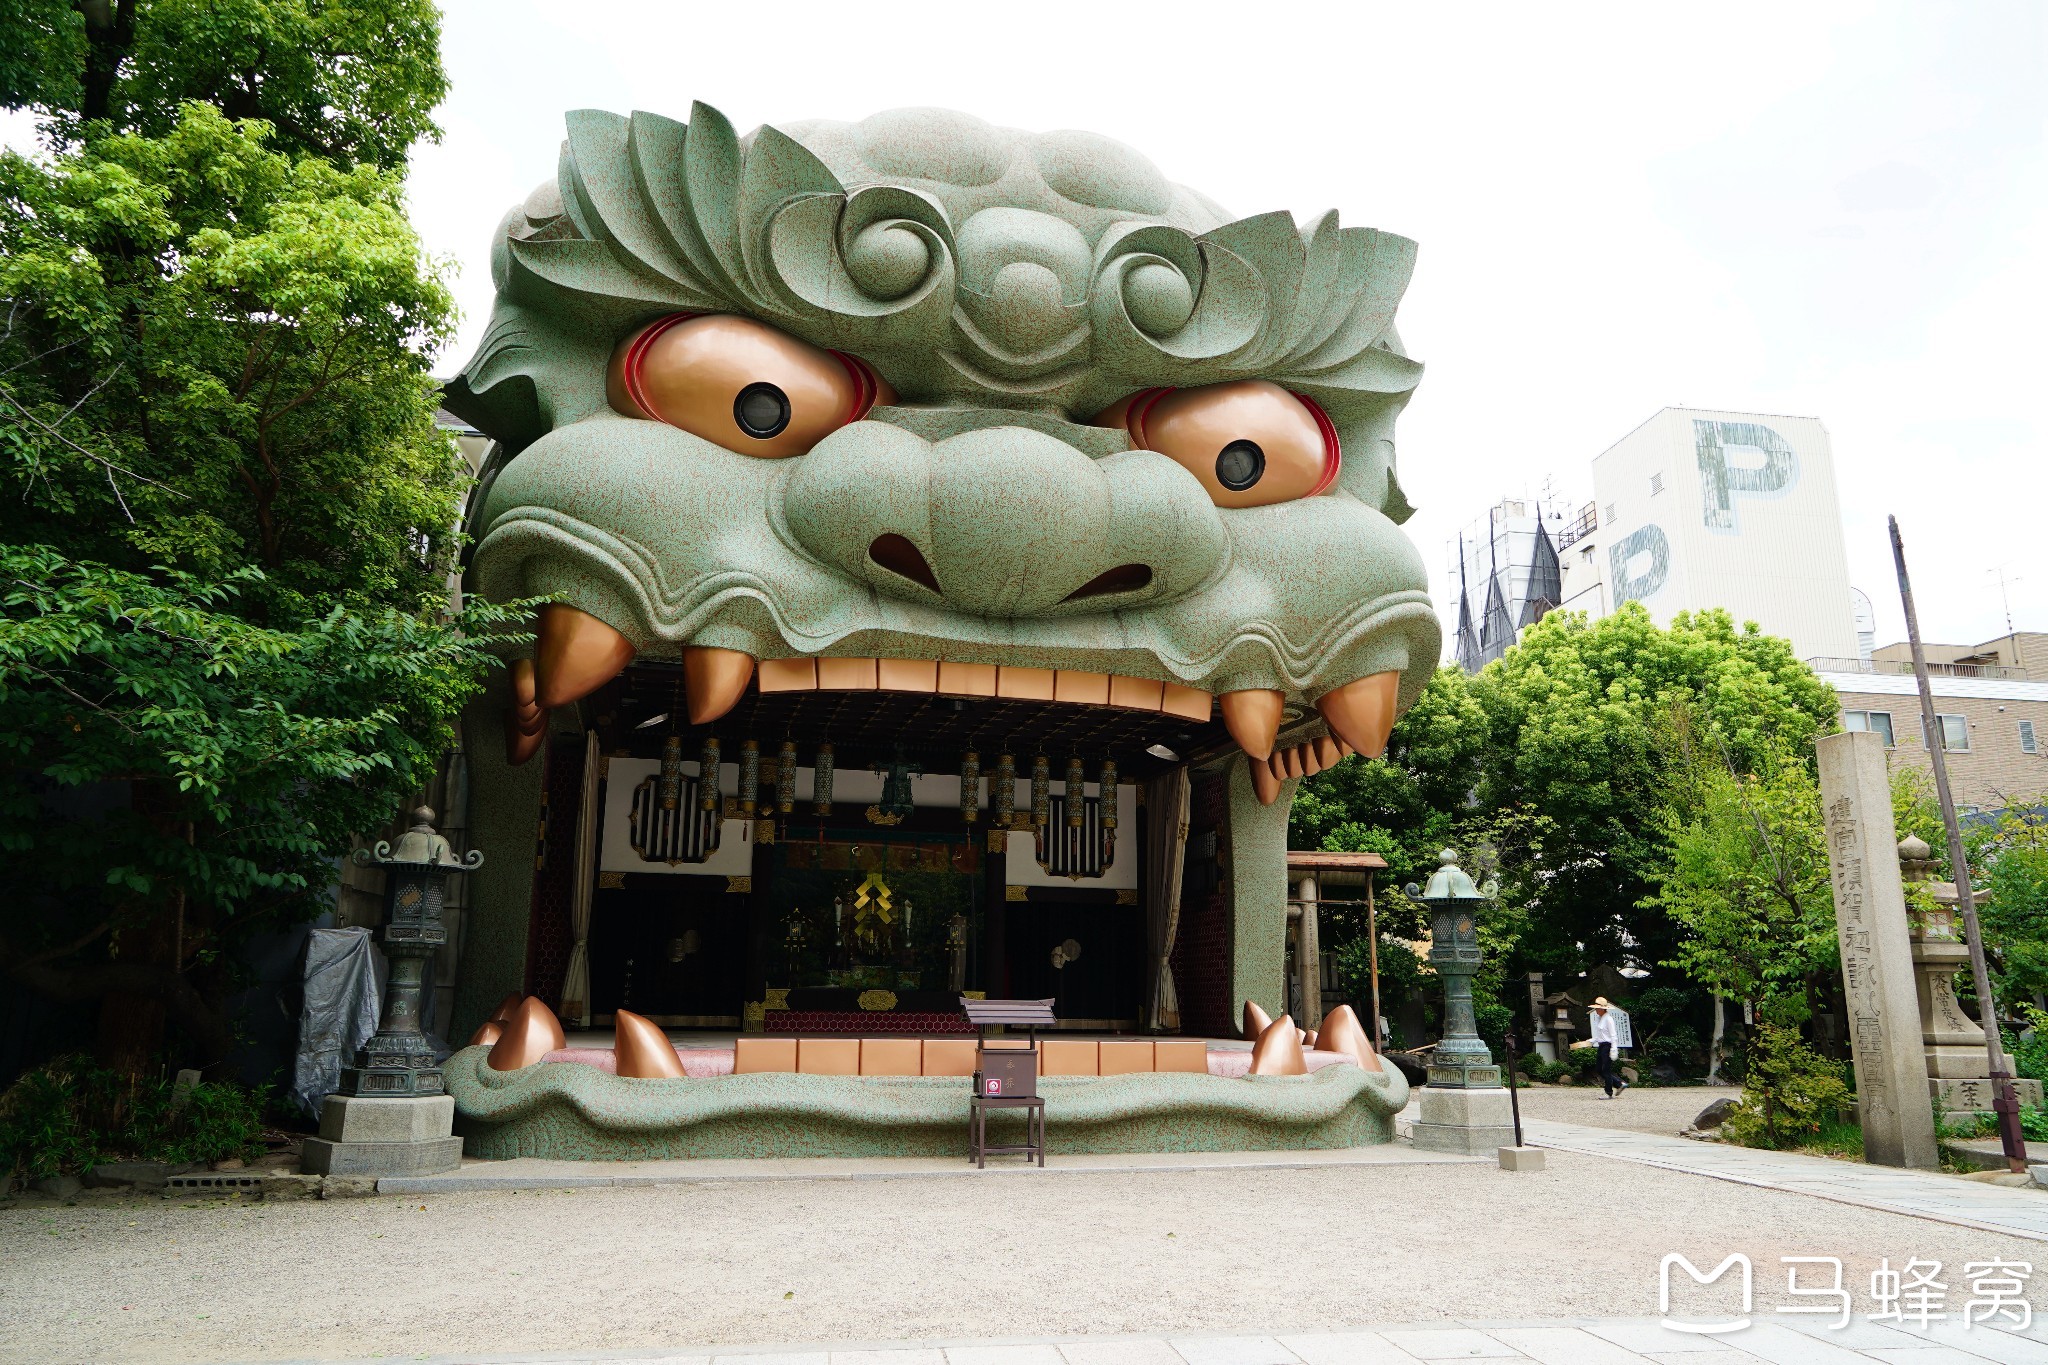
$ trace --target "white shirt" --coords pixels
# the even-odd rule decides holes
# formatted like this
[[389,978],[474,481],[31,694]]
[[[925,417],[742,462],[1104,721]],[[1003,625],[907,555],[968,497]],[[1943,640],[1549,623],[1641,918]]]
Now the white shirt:
[[1591,1037],[1596,1045],[1601,1043],[1618,1044],[1618,1034],[1616,1022],[1611,1011],[1595,1010],[1591,1012]]

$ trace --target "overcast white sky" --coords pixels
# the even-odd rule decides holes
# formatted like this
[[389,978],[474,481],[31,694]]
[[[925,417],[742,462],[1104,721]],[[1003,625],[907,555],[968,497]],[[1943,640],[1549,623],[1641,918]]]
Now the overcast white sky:
[[488,234],[504,209],[553,172],[563,109],[588,106],[686,115],[692,98],[718,105],[738,126],[938,104],[1025,129],[1086,128],[1125,140],[1235,213],[1324,210],[1418,239],[1421,259],[1400,316],[1404,341],[1428,369],[1400,431],[1402,481],[1422,512],[1409,524],[1443,596],[1444,540],[1497,497],[1542,489],[1589,498],[1591,458],[1667,403],[1820,416],[1833,436],[1852,578],[1877,604],[1880,643],[1903,635],[1883,518],[1901,516],[1928,637],[1973,642],[2005,629],[1994,568],[2006,565],[2014,623],[2048,630],[2044,382],[2048,350],[2048,7],[2037,3],[1854,5],[1115,4],[606,3],[457,0],[446,5],[444,141],[417,156],[410,193],[426,242],[460,264],[463,340],[437,363],[447,373],[465,357],[489,314]]

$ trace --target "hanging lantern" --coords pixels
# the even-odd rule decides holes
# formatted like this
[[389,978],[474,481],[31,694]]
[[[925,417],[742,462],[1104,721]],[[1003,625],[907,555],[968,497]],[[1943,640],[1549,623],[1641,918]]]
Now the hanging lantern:
[[657,798],[661,810],[671,812],[678,808],[683,785],[683,780],[680,736],[672,734],[665,739],[660,762]]
[[1085,774],[1082,760],[1077,756],[1070,756],[1066,766],[1064,788],[1065,824],[1071,828],[1080,828],[1085,822]]
[[1007,752],[998,756],[990,794],[992,826],[999,830],[1007,830],[1013,824],[1016,768],[1014,756]]
[[795,801],[795,784],[797,765],[797,751],[793,740],[785,738],[778,753],[776,780],[776,809],[779,814],[786,816],[793,812]]
[[707,736],[703,742],[700,757],[700,773],[698,803],[700,811],[715,812],[720,808],[720,745],[716,736]]
[[882,793],[877,805],[869,810],[869,820],[874,823],[894,825],[915,812],[913,777],[922,773],[922,766],[906,763],[899,745],[894,760],[886,769],[879,770],[883,777]]
[[1049,759],[1043,754],[1034,757],[1031,784],[1032,821],[1035,828],[1042,832],[1049,823],[1050,798],[1049,787]]
[[961,789],[961,815],[965,823],[973,824],[979,820],[981,801],[980,787],[981,777],[979,754],[974,751],[967,751],[963,756],[960,775]]
[[814,763],[814,814],[821,819],[830,816],[833,796],[834,764],[833,749],[831,743],[820,744]]
[[759,746],[756,740],[750,738],[742,741],[739,760],[738,795],[739,807],[742,817],[751,818],[755,814],[758,803],[760,768]]
[[1105,759],[1100,770],[1099,824],[1104,829],[1114,829],[1118,822],[1117,768],[1113,760]]

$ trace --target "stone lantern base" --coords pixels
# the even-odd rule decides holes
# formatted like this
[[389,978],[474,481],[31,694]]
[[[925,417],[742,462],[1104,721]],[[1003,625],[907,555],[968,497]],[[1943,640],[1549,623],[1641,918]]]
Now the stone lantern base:
[[459,1168],[463,1139],[452,1135],[454,1098],[446,1095],[412,1098],[333,1095],[323,1102],[319,1136],[305,1141],[301,1168],[304,1173],[343,1176],[427,1175]]
[[[1978,1075],[1969,1077],[1929,1078],[1928,1085],[1934,1106],[1946,1122],[1959,1125],[1972,1119],[1978,1114],[1992,1112],[1996,1091],[1991,1080]],[[2012,1081],[2019,1104],[2024,1108],[2037,1108],[2042,1105],[2043,1087],[2040,1081],[2020,1078]],[[1973,1059],[1978,1072],[1985,1069],[1983,1056]]]
[[1515,1144],[1510,1095],[1505,1087],[1447,1088],[1427,1086],[1420,1090],[1420,1113],[1412,1128],[1411,1139],[1416,1149],[1456,1153],[1471,1156],[1486,1156]]

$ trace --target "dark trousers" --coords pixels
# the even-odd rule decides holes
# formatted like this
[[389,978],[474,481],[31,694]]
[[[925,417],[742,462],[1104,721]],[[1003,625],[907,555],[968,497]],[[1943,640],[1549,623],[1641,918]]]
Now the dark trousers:
[[1606,1042],[1597,1043],[1597,1069],[1605,1092],[1611,1096],[1624,1087],[1625,1083],[1615,1066],[1613,1044]]

